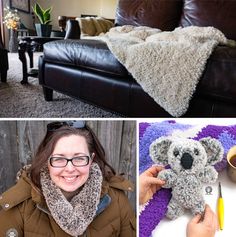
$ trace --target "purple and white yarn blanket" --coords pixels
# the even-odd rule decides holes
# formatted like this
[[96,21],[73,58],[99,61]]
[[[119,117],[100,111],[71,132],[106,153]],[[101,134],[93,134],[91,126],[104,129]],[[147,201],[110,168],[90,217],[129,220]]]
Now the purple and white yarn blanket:
[[[224,148],[224,157],[222,161],[215,165],[215,168],[219,171],[223,170],[227,164],[226,156],[229,149],[236,144],[236,125],[227,126],[209,125],[190,125],[177,123],[176,121],[163,121],[165,122],[147,123],[140,123],[139,126],[139,172],[141,173],[154,164],[149,155],[149,147],[152,142],[158,138],[162,136],[170,136],[190,138],[197,140],[200,140],[201,138],[210,136],[211,137],[219,140]],[[139,218],[139,237],[151,237],[152,232],[159,223],[165,216],[167,210],[167,206],[171,197],[171,189],[161,189],[156,193],[146,206],[144,210],[140,213]]]

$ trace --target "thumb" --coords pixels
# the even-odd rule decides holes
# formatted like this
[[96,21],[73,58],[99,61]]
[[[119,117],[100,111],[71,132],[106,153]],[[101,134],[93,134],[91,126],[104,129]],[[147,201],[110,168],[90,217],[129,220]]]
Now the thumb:
[[201,216],[202,215],[198,214],[196,215],[192,218],[191,222],[196,224],[200,222],[201,218]]

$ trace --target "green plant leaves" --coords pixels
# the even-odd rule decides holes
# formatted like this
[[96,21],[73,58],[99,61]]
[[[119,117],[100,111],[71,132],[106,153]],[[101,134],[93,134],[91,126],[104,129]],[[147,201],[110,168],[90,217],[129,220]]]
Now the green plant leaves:
[[51,20],[51,13],[50,15],[52,8],[51,7],[47,9],[44,11],[44,18],[45,24],[49,24],[51,22],[50,18]]
[[52,7],[49,8],[45,10],[43,10],[41,6],[37,3],[36,2],[34,7],[32,7],[32,8],[35,14],[38,18],[41,24],[49,24],[51,21],[51,15]]

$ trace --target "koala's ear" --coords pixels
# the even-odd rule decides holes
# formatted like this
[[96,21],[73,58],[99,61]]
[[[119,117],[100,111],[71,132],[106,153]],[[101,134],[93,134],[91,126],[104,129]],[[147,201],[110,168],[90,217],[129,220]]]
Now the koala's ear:
[[152,160],[156,163],[164,166],[168,164],[168,158],[167,153],[172,142],[173,141],[169,138],[165,137],[159,137],[161,138],[157,139],[153,142],[151,144],[149,148],[149,153]]
[[207,158],[207,162],[209,165],[213,165],[215,164],[223,159],[224,149],[221,143],[216,139],[209,137],[199,140],[205,149],[207,154],[208,160]]

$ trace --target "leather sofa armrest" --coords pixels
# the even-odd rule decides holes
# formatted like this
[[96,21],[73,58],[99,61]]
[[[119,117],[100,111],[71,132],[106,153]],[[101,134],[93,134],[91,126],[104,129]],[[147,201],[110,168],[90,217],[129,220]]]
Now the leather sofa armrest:
[[80,39],[81,31],[79,24],[77,20],[68,20],[67,23],[66,28],[66,32],[65,39]]
[[76,17],[70,16],[59,16],[58,19],[58,24],[61,31],[64,32],[66,31],[66,25],[68,20],[72,20],[76,19]]

